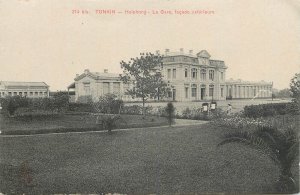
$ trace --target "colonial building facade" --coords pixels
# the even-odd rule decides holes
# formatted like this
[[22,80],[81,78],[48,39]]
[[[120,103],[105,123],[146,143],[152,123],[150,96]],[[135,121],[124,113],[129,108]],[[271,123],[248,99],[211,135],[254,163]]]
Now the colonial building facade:
[[[166,49],[163,55],[163,67],[161,72],[165,81],[167,82],[171,89],[167,99],[177,101],[202,101],[221,100],[243,98],[265,98],[272,97],[272,83],[264,82],[249,82],[238,80],[226,80],[226,73],[227,67],[223,60],[214,60],[206,50],[202,50],[195,55],[191,49],[187,54],[181,48],[179,52],[170,52],[170,50]],[[120,79],[119,74],[108,73],[105,69],[103,73],[95,72],[90,72],[87,68],[82,74],[76,75],[75,82],[68,87],[68,90],[74,89],[75,93],[75,102],[85,97],[91,97],[93,101],[96,101],[99,97],[109,93],[112,93],[117,95],[125,101],[132,101],[133,99],[124,93],[134,86],[133,82],[129,84],[124,84]],[[158,50],[156,54],[161,54]]]
[[44,82],[18,82],[4,81],[0,81],[0,97],[11,96],[20,96],[32,98],[45,97],[49,97],[49,86]]
[[188,54],[184,53],[183,49],[180,49],[180,52],[171,52],[167,49],[164,56],[163,61],[163,74],[166,81],[170,84],[172,88],[172,92],[171,96],[172,100],[181,101],[209,100],[226,100],[225,86],[226,88],[225,80],[227,66],[226,68],[224,61],[210,59],[210,54],[205,50],[201,51],[195,55],[193,55],[193,51],[191,49]]
[[236,80],[231,79],[226,81],[226,93],[228,98],[238,99],[249,98],[268,98],[272,97],[272,91],[273,83],[271,82],[267,82],[263,81],[259,82],[250,82],[248,81]]
[[68,88],[68,90],[73,89],[75,89],[75,101],[82,101],[80,102],[89,101],[86,99],[90,97],[92,101],[96,101],[102,96],[109,93],[114,94],[121,98],[125,101],[129,101],[133,99],[127,95],[125,95],[125,91],[134,85],[130,84],[124,84],[120,79],[120,78],[119,74],[110,73],[109,74],[107,69],[105,69],[103,73],[97,72],[90,72],[87,68],[84,72],[84,73],[76,75],[75,79],[75,82],[71,84]]

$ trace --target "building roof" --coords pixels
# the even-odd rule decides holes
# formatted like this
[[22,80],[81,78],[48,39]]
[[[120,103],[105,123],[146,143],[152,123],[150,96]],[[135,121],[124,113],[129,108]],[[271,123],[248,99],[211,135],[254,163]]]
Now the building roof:
[[[192,50],[189,51],[189,53],[185,53],[183,49],[181,48],[179,52],[170,52],[170,50],[166,49],[166,52],[164,56],[163,57],[168,60],[166,60],[163,62],[168,64],[171,63],[176,63],[180,62],[198,65],[205,65],[213,67],[227,68],[223,60],[216,60],[210,59],[211,55],[205,50],[202,50],[195,55],[194,55]],[[169,59],[176,56],[183,56],[188,58],[182,59],[176,59],[180,61],[171,61],[167,59]],[[204,58],[208,59],[208,63],[210,64],[203,64],[199,62],[198,58]]]
[[91,72],[87,69],[83,71],[85,72],[80,75],[76,75],[76,78],[73,80],[77,81],[87,76],[88,76],[96,80],[100,80],[111,79],[119,80],[120,78],[120,74],[104,72],[103,73],[97,72]]
[[240,79],[235,80],[232,78],[228,79],[230,80],[226,80],[226,85],[227,83],[232,84],[251,84],[266,85],[272,85],[272,82],[268,82],[263,80],[261,81],[244,81]]
[[29,87],[33,86],[38,87],[50,87],[44,82],[21,82],[17,81],[19,82],[15,81],[0,81],[0,85],[9,86],[16,86]]

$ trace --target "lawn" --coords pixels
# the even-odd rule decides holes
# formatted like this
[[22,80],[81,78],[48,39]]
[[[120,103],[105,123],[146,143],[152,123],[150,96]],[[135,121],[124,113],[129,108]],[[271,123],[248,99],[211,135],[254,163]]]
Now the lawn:
[[[2,132],[2,134],[38,134],[56,132],[88,131],[92,131],[103,130],[103,126],[95,123],[97,116],[90,114],[68,114],[54,115],[33,117],[32,119],[28,117],[14,117],[10,118],[0,114],[0,129]],[[163,117],[151,116],[144,117],[140,115],[121,115],[121,119],[116,122],[116,128],[125,128],[140,127],[159,126],[168,124],[167,119]]]
[[[1,171],[0,186],[1,191],[7,193],[14,193],[26,192],[30,194],[67,193],[114,193],[139,194],[162,193],[201,193],[234,192],[259,193],[274,192],[274,185],[280,171],[268,158],[254,150],[238,144],[228,144],[219,148],[215,147],[221,140],[220,135],[229,130],[208,124],[198,126],[134,129],[127,131],[116,131],[111,134],[104,132],[97,132],[65,134],[40,135],[21,137],[0,137],[0,151],[1,159],[0,167]],[[298,169],[294,172],[298,173]]]

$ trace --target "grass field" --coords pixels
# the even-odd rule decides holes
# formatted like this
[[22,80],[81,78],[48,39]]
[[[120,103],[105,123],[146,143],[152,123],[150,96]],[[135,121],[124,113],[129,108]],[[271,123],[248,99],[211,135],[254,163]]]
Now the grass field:
[[161,193],[200,193],[235,192],[239,193],[246,192],[250,193],[274,192],[274,185],[280,171],[268,158],[254,150],[238,144],[230,144],[217,148],[221,135],[230,130],[206,124],[201,126],[175,127],[136,129],[128,131],[116,131],[111,134],[104,132],[25,136],[27,137],[0,137],[0,153],[1,157],[0,170],[0,188],[2,192],[11,193],[27,192],[29,194],[67,193],[117,193],[138,194]]
[[[59,115],[40,117],[36,117],[31,120],[27,117],[28,118],[10,118],[0,114],[0,129],[2,132],[2,134],[29,134],[42,133],[61,132],[84,131],[92,131],[103,130],[102,126],[96,123],[96,116],[88,114],[70,115]],[[116,128],[146,127],[153,126],[168,125],[167,119],[162,117],[150,116],[144,117],[140,115],[121,115],[121,119],[116,122],[117,125]]]

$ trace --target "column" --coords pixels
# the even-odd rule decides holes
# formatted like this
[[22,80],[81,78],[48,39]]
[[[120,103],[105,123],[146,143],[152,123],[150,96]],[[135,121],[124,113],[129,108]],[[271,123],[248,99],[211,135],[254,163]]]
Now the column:
[[109,93],[113,93],[113,82],[109,82]]

